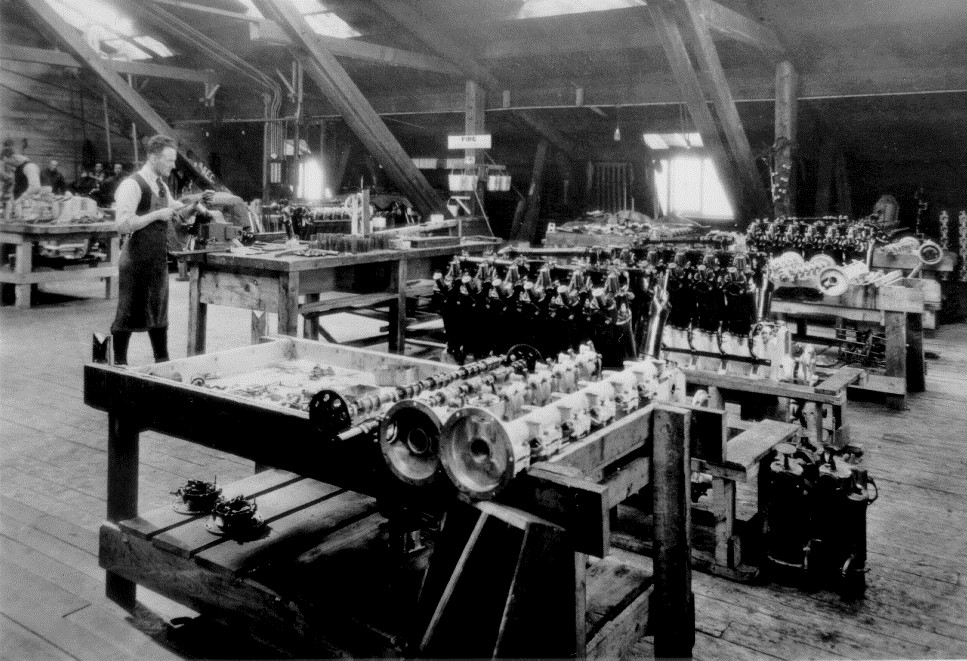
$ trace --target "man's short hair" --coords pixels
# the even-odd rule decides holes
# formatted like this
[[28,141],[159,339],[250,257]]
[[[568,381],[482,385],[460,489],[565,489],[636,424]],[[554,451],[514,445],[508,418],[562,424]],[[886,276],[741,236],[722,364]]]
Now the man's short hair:
[[149,155],[160,155],[165,148],[176,148],[177,143],[173,138],[163,135],[155,135],[148,139],[146,145],[146,150]]

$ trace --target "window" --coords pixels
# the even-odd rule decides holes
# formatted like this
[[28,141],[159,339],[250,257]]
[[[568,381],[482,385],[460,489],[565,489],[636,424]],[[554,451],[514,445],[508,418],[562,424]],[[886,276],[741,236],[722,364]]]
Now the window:
[[685,153],[673,153],[658,161],[655,176],[655,185],[659,203],[664,213],[674,213],[682,215],[712,219],[734,219],[734,211],[730,203],[711,157],[697,153]]
[[322,167],[319,161],[313,157],[300,162],[299,166],[298,181],[298,185],[296,193],[296,197],[300,199],[313,200],[318,200],[323,199],[324,189],[324,175]]
[[98,0],[46,0],[50,5],[71,25],[83,32],[88,43],[104,57],[128,60],[147,60],[156,57],[169,57],[174,54],[162,42],[151,36],[140,34],[130,18],[110,5]]
[[519,19],[533,18],[602,11],[645,6],[645,2],[641,0],[523,0],[514,18]]

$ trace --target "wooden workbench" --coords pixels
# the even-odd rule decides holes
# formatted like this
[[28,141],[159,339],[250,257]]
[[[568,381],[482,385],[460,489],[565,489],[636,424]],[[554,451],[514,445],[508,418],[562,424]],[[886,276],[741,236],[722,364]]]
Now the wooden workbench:
[[[138,583],[222,621],[244,627],[254,636],[299,650],[302,643],[337,656],[368,656],[616,658],[625,654],[650,620],[657,652],[674,657],[689,657],[694,639],[694,614],[687,541],[689,437],[698,449],[722,444],[722,414],[685,407],[650,404],[569,447],[556,461],[533,464],[498,500],[467,505],[452,493],[434,501],[447,515],[424,564],[394,569],[403,556],[388,552],[378,539],[384,523],[377,501],[399,506],[401,483],[386,479],[378,446],[367,442],[326,442],[304,412],[278,403],[257,401],[190,383],[198,373],[226,375],[286,360],[308,359],[356,370],[411,364],[420,378],[438,364],[297,339],[284,340],[129,370],[103,365],[85,366],[85,403],[108,412],[108,519],[100,531],[100,563],[107,571],[107,596],[129,609],[134,607]],[[176,515],[170,507],[138,512],[139,435],[149,429],[278,468],[224,486],[225,494],[255,497],[268,525],[263,534],[244,542],[217,536],[205,530],[205,517]],[[652,576],[609,557],[609,509],[648,484],[654,484],[656,557]]]
[[[83,279],[103,279],[105,283],[105,297],[110,298],[116,295],[119,257],[120,253],[119,236],[114,222],[84,224],[20,223],[0,223],[0,281],[4,288],[13,285],[16,307],[29,308],[31,304],[31,289],[34,285]],[[61,269],[39,269],[35,267],[33,257],[36,246],[43,241],[79,242],[102,239],[107,243],[107,261],[93,265],[83,264]],[[12,253],[14,260],[12,264],[10,257]]]
[[278,334],[297,336],[300,315],[314,320],[306,325],[306,338],[315,339],[318,331],[315,319],[319,314],[344,309],[390,303],[390,349],[402,353],[405,341],[407,283],[412,280],[432,278],[435,261],[438,267],[449,258],[464,251],[481,251],[492,246],[488,243],[465,243],[457,245],[401,250],[376,250],[364,253],[316,257],[302,257],[269,252],[256,255],[237,255],[226,252],[212,252],[188,255],[189,273],[189,303],[188,356],[205,352],[207,305],[222,305],[278,314]]
[[859,390],[882,394],[890,407],[902,408],[907,392],[922,392],[925,388],[925,366],[923,344],[924,295],[916,280],[902,279],[893,284],[880,288],[854,285],[840,297],[826,297],[821,301],[797,301],[773,299],[771,309],[778,316],[799,320],[797,339],[830,343],[832,339],[806,335],[806,322],[839,319],[884,327],[886,353],[883,374],[871,372],[864,383],[850,386],[850,390]]

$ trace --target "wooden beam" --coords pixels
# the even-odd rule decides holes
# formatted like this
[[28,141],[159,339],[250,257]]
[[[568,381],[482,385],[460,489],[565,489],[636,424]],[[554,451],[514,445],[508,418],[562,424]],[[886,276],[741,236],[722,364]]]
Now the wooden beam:
[[777,180],[772,182],[775,212],[777,216],[790,217],[796,215],[796,149],[798,110],[798,77],[792,63],[788,61],[781,61],[776,68],[775,137],[775,152],[774,162]]
[[[485,133],[485,122],[486,92],[476,81],[468,80],[465,85],[465,135],[476,135]],[[477,175],[475,190],[476,194],[470,201],[469,206],[474,216],[482,212],[481,203],[485,199],[486,189],[486,168],[483,163],[485,151],[476,149],[466,149],[465,158],[472,161],[472,166]]]
[[[51,32],[57,42],[62,43],[84,66],[95,74],[99,86],[114,99],[131,119],[150,132],[174,137],[175,133],[167,123],[147,102],[143,97],[130,87],[117,71],[110,67],[106,63],[86,42],[82,35],[62,18],[53,7],[44,0],[25,0],[24,4],[29,8],[41,23],[41,31]],[[209,185],[214,185],[213,181],[187,157],[186,150],[179,147],[178,154],[187,166],[200,180]],[[198,149],[194,149],[198,153],[204,153]]]
[[788,57],[785,47],[773,31],[764,24],[753,20],[713,0],[696,0],[697,9],[708,25],[709,29],[720,36],[751,45],[774,57]]
[[682,25],[686,41],[691,43],[692,51],[700,68],[706,75],[709,95],[740,175],[744,181],[754,210],[761,212],[768,208],[769,197],[758,172],[753,154],[714,43],[705,20],[699,10],[699,0],[677,0],[677,5],[685,15]]
[[733,165],[722,142],[716,125],[696,72],[691,61],[678,25],[668,10],[661,2],[656,0],[648,3],[648,11],[657,29],[659,40],[664,50],[684,101],[694,124],[701,136],[703,143],[712,155],[726,184],[726,192],[737,214],[740,213],[739,203],[743,200]]
[[[325,48],[337,56],[350,58],[392,66],[416,69],[457,76],[462,75],[460,69],[444,59],[434,56],[356,40],[338,38],[315,34],[315,38]],[[251,22],[249,28],[250,40],[289,46],[293,46],[293,41],[281,26],[273,21],[263,19],[257,22]]]
[[[445,30],[435,24],[434,20],[407,3],[400,0],[375,0],[375,4],[396,20],[425,44],[458,67],[468,78],[478,83],[495,98],[501,98],[503,91],[507,88],[484,67],[478,63],[469,55],[465,44],[459,43],[447,35]],[[527,113],[516,113],[520,120],[558,148],[570,154],[576,154],[577,150],[574,145],[546,121]]]
[[832,139],[827,137],[821,142],[816,171],[817,176],[814,214],[821,216],[829,215],[831,209],[832,191],[834,172],[838,147]]
[[[547,39],[522,40],[509,38],[489,43],[482,54],[483,59],[520,58],[536,55],[555,55],[578,52],[600,52],[647,48],[656,42],[651,30],[642,32],[633,28],[634,22],[626,19],[637,10],[621,7],[577,14],[570,14],[528,19],[529,25],[539,25],[542,33],[547,34]],[[713,0],[701,0],[700,9],[714,35],[718,38],[738,41],[759,49],[768,57],[777,59],[788,57],[783,45],[774,32],[765,24],[747,17]],[[514,18],[509,13],[502,20]],[[509,9],[516,14],[516,8]]]
[[[138,61],[112,60],[105,60],[106,65],[118,73],[183,81],[214,84],[222,84],[225,80],[215,72],[201,69],[191,69]],[[0,59],[59,66],[83,68],[83,63],[68,53],[42,48],[6,45],[0,53]]]
[[289,0],[255,0],[264,15],[273,16],[285,29],[297,47],[293,52],[326,97],[343,116],[347,124],[360,139],[368,151],[375,156],[394,182],[422,214],[426,215],[443,209],[443,201],[423,176],[332,53],[323,47],[312,29]]
[[548,142],[542,139],[536,149],[530,184],[527,195],[517,203],[509,237],[511,241],[532,241],[536,231],[536,224],[539,213],[540,196],[543,183],[544,170],[547,158]]

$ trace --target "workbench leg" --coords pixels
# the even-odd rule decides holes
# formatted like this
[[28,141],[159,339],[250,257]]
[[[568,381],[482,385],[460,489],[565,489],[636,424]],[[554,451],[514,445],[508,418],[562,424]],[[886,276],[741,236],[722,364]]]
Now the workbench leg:
[[263,336],[267,335],[268,331],[267,326],[267,314],[264,312],[255,311],[253,310],[251,314],[251,344],[259,344]]
[[192,356],[204,353],[206,348],[207,314],[207,304],[201,302],[200,295],[200,265],[196,263],[191,266],[189,282],[189,306],[187,355]]
[[[16,244],[15,256],[16,255],[15,273],[25,279],[29,276],[32,270],[33,243],[28,242]],[[31,308],[31,298],[32,284],[19,283],[15,285],[15,306],[19,308]]]
[[[117,236],[109,240],[108,253],[108,264],[116,269],[119,267],[120,255],[120,240]],[[118,296],[118,277],[108,277],[104,279],[105,283],[105,298],[109,300]]]
[[895,377],[906,378],[907,338],[907,326],[906,313],[900,312],[885,312],[885,375]]
[[[319,334],[319,317],[316,315],[303,316],[303,338],[310,340],[318,340]],[[320,294],[317,293],[313,294],[306,294],[306,304],[320,301]]]
[[[137,516],[138,502],[139,440],[140,431],[131,416],[112,411],[109,414],[108,462],[107,481],[107,519],[115,523]],[[106,575],[106,596],[127,610],[133,610],[136,603],[136,587],[135,583],[109,571]]]
[[389,331],[388,346],[390,352],[404,354],[405,350],[406,310],[406,300],[407,290],[406,283],[408,276],[408,261],[401,258],[398,264],[398,269],[396,281],[397,293],[397,300],[390,303]]
[[715,524],[715,553],[716,563],[722,567],[735,568],[741,562],[739,543],[735,532],[736,510],[736,482],[713,475],[712,482],[712,507]]
[[654,653],[657,658],[691,658],[695,635],[695,616],[691,574],[690,458],[686,432],[686,416],[690,414],[658,408],[653,412],[652,431],[653,444],[654,542],[654,598],[651,613],[651,630],[655,632]]
[[923,340],[923,314],[907,314],[907,388],[908,392],[923,392],[925,388],[926,365],[924,357]]
[[296,337],[298,333],[299,309],[299,275],[296,271],[291,273],[283,273],[279,274],[278,309],[278,333],[285,335]]

